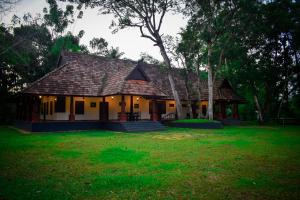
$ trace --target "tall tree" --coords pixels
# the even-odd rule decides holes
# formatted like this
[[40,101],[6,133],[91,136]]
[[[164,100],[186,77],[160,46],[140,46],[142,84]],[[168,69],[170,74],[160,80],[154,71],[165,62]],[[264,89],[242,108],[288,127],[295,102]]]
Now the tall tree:
[[170,59],[175,62],[176,62],[177,66],[183,70],[176,70],[180,73],[177,74],[183,77],[185,89],[188,112],[188,114],[191,118],[193,116],[192,103],[191,98],[193,90],[192,85],[192,81],[190,78],[191,73],[193,69],[193,66],[190,59],[189,58],[189,54],[187,51],[183,51],[182,43],[180,43],[179,38],[175,38],[169,35],[167,35],[163,37],[163,39],[167,52],[170,56]]
[[0,18],[7,12],[11,10],[20,0],[0,0]]
[[184,55],[184,60],[186,64],[191,70],[196,72],[197,76],[197,95],[199,112],[198,113],[198,118],[204,117],[202,116],[201,97],[201,69],[200,69],[203,62],[203,56],[204,50],[201,48],[203,48],[203,44],[198,36],[198,32],[190,28],[192,27],[187,27],[186,29],[182,30],[181,35],[181,40],[177,47],[177,51],[182,55]]
[[[52,36],[56,37],[64,32],[68,25],[73,23],[74,21],[74,16],[73,18],[74,11],[74,7],[71,5],[67,5],[64,10],[60,8],[59,7],[56,1],[57,0],[47,0],[47,2],[49,6],[49,8],[45,7],[43,10],[44,14],[44,24],[50,28],[51,30]],[[80,18],[80,15],[77,17]]]
[[[135,27],[139,29],[142,37],[146,38],[152,41],[154,45],[159,47],[161,54],[168,69],[168,77],[176,104],[178,118],[183,118],[181,102],[175,85],[174,79],[171,72],[171,62],[165,48],[162,38],[161,29],[165,15],[167,12],[176,10],[179,1],[169,0],[151,0],[147,1],[141,0],[90,0],[82,1],[78,0],[74,2],[76,2],[80,4],[84,4],[93,8],[95,7],[99,7],[103,14],[114,14],[118,21],[111,24],[115,31],[129,27]],[[71,3],[75,0],[69,0]]]
[[113,48],[115,47],[110,47],[112,48],[108,49],[108,51],[106,55],[106,57],[118,59],[122,57],[125,53],[120,51],[119,48],[120,47]]
[[[228,26],[231,22],[234,15],[235,5],[234,1],[228,0],[192,0],[186,2],[187,11],[185,11],[191,18],[188,25],[188,29],[193,29],[194,32],[197,32],[201,42],[205,45],[207,53],[207,60],[208,82],[208,91],[209,95],[208,102],[208,116],[211,121],[213,118],[213,85],[215,77],[215,72],[217,68],[219,68],[223,61],[224,47],[222,47],[220,41],[225,41],[227,36],[231,36],[228,33]],[[220,59],[213,59],[217,53],[219,58]]]
[[108,42],[103,38],[96,38],[94,37],[89,43],[91,48],[93,51],[92,53],[96,55],[101,55],[103,56],[107,54],[108,50],[107,51],[108,46]]
[[108,47],[108,43],[105,39],[100,37],[101,38],[93,38],[90,42],[90,47],[92,48],[93,52],[92,52],[93,54],[107,57],[112,58],[120,58],[126,53],[120,51],[118,47],[114,48],[115,47]]
[[241,1],[237,4],[239,8],[234,23],[234,30],[235,40],[231,44],[231,52],[226,52],[228,60],[227,67],[223,72],[225,76],[230,77],[234,85],[238,86],[240,91],[244,91],[244,96],[248,96],[249,105],[255,105],[257,112],[258,119],[261,123],[271,118],[283,116],[293,116],[294,111],[290,107],[291,100],[298,95],[299,85],[297,82],[297,75],[299,68],[299,36],[300,6],[299,2],[286,0],[277,0],[263,3],[254,1],[246,2]]

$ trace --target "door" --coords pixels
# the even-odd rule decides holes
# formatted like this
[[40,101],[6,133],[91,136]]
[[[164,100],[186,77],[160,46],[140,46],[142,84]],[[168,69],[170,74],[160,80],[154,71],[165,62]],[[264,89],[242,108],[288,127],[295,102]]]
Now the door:
[[109,117],[109,103],[107,102],[100,102],[99,111],[99,117],[100,121],[108,121]]
[[157,108],[158,116],[159,120],[161,120],[161,116],[162,114],[166,114],[166,102],[164,101],[158,101],[157,104]]
[[206,116],[207,112],[207,106],[206,105],[202,105],[202,116]]

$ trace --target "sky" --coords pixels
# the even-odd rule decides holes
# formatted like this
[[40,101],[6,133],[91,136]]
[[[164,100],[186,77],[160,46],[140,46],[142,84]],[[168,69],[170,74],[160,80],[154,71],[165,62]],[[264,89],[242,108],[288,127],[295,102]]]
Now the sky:
[[[84,14],[82,19],[77,19],[75,23],[70,25],[69,30],[71,30],[73,34],[77,35],[80,30],[84,30],[85,32],[84,36],[81,40],[81,44],[89,45],[89,41],[94,37],[101,37],[107,40],[110,46],[119,47],[120,51],[125,53],[124,57],[135,60],[139,60],[141,52],[145,52],[150,55],[157,59],[162,60],[158,47],[153,46],[153,42],[146,38],[140,37],[140,31],[136,28],[129,28],[123,29],[112,35],[112,31],[109,27],[114,16],[108,15],[100,15],[96,7],[95,9],[90,9],[84,10]],[[6,22],[6,23],[10,22],[12,16],[15,14],[20,17],[24,14],[30,12],[33,16],[38,13],[42,13],[43,8],[47,6],[46,0],[21,0],[12,10],[3,17],[2,21]],[[180,28],[184,28],[188,20],[179,15],[166,14],[161,30],[164,35],[171,35],[175,37],[179,37]],[[59,6],[64,6],[64,2],[58,2]]]

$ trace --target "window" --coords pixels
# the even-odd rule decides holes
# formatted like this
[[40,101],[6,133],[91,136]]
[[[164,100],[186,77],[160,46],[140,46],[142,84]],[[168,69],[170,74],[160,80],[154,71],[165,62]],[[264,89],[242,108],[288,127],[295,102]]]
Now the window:
[[175,107],[175,104],[171,103],[169,105],[170,108],[173,107],[171,108]]
[[84,101],[76,101],[75,104],[75,114],[82,114],[83,116],[84,112]]
[[58,96],[55,103],[55,112],[65,112],[66,108],[66,101],[64,96]]
[[185,108],[188,106],[186,104],[182,104],[182,107]]
[[202,105],[202,115],[205,116],[206,116],[207,110],[207,106],[206,105]]
[[164,102],[158,102],[157,104],[158,112],[161,114],[166,114],[166,102],[162,101]]
[[95,108],[96,106],[96,102],[91,102],[90,105],[90,107]]

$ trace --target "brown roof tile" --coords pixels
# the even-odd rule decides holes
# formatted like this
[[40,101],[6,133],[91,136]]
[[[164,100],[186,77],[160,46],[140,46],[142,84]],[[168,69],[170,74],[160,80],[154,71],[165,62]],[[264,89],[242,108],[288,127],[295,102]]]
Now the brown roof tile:
[[[78,53],[63,52],[59,63],[59,67],[33,83],[22,92],[33,94],[63,95],[86,96],[105,96],[119,94],[131,94],[145,96],[156,96],[168,99],[173,99],[171,88],[166,70],[157,65],[136,62],[129,60],[113,59],[91,55],[87,55]],[[243,101],[244,99],[235,94],[228,81],[223,80],[216,80],[214,86],[214,99],[218,99]],[[181,99],[186,99],[186,92],[184,79],[179,71],[183,69],[175,69],[172,71],[177,91]],[[190,74],[189,77],[192,81],[191,99],[197,99],[197,78],[195,74]],[[208,89],[206,80],[201,80],[201,99],[208,100]],[[146,76],[146,81],[140,80],[139,72],[141,72],[142,76]],[[139,77],[138,80],[129,80],[131,77]]]

